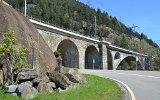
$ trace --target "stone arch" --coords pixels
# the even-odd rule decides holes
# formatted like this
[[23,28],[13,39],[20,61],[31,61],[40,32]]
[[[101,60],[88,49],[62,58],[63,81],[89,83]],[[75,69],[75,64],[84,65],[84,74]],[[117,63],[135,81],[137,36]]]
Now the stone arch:
[[139,60],[137,61],[136,62],[136,57],[132,56],[128,56],[126,57],[121,60],[116,68],[118,70],[137,70],[135,69],[139,70],[143,70],[143,69]]
[[59,49],[62,55],[62,66],[74,68],[79,68],[79,54],[77,46],[76,47],[75,43],[68,39],[64,39],[66,40],[61,41],[58,46],[57,49],[58,50]]
[[99,55],[98,51],[95,46],[91,45],[87,47],[85,53],[85,69],[99,69],[100,65],[99,67]]
[[112,54],[110,50],[107,50],[107,54],[108,66],[108,70],[113,70],[113,63]]
[[120,59],[121,56],[119,52],[116,52],[114,58],[115,59]]

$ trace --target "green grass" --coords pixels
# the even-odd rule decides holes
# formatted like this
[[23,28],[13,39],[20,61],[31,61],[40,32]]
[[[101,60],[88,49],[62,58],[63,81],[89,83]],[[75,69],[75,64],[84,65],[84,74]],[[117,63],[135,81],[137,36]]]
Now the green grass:
[[[84,84],[75,89],[72,89],[66,92],[62,93],[58,93],[58,91],[54,91],[53,93],[48,94],[44,93],[40,94],[31,100],[121,100],[123,93],[120,88],[119,88],[117,84],[110,80],[106,80],[106,79],[91,75],[85,75],[88,81],[88,84]],[[4,91],[0,91],[0,100],[21,100],[21,98],[19,98],[12,96],[8,94],[3,94],[2,92]]]
[[7,93],[4,93],[4,90],[0,90],[0,100],[25,100],[23,98],[17,97]]

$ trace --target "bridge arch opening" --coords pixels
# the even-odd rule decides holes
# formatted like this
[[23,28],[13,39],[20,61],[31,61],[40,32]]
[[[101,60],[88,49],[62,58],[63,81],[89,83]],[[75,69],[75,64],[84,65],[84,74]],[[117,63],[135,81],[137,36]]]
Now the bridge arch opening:
[[66,39],[68,40],[64,40],[59,43],[57,50],[60,50],[62,58],[62,66],[73,68],[79,68],[79,53],[77,47],[74,42],[71,42],[73,41]]
[[114,59],[120,59],[120,55],[121,56],[119,52],[116,52]]
[[89,46],[88,46],[85,52],[85,69],[100,69],[99,62],[99,55],[98,51],[95,46],[91,46],[93,45]]
[[127,56],[129,57],[124,58],[119,64],[117,68],[117,70],[143,70],[142,66],[141,65],[139,60],[137,61],[136,62],[136,58],[132,56]]
[[107,50],[107,54],[108,64],[108,70],[113,70],[113,62],[112,55],[110,50]]

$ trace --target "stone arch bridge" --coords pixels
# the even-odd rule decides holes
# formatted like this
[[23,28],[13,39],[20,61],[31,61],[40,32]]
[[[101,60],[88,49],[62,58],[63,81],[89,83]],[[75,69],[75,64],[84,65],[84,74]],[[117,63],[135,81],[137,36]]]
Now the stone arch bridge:
[[53,51],[53,52],[57,50],[59,48],[62,54],[62,65],[68,67],[83,69],[101,69],[116,70],[124,61],[129,63],[132,61],[136,62],[136,70],[138,65],[142,67],[140,69],[145,70],[149,68],[149,63],[148,56],[143,54],[142,54],[114,46],[112,45],[108,42],[104,41],[100,41],[96,39],[91,38],[69,31],[56,27],[45,24],[31,19],[29,20],[35,25],[37,29],[44,39],[49,46]]

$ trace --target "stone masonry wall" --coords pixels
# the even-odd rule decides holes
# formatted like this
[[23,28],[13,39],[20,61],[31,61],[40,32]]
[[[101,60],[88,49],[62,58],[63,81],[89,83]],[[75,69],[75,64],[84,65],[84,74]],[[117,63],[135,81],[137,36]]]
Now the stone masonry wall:
[[47,43],[54,53],[54,51],[56,51],[60,42],[66,39],[68,39],[74,43],[77,47],[79,54],[79,67],[80,69],[84,69],[85,67],[85,52],[87,47],[91,45],[95,46],[99,52],[98,44],[96,44],[96,43],[85,40],[79,39],[81,38],[76,38],[76,39],[72,37],[64,36],[60,34],[47,31],[40,29],[38,29],[39,32]]

